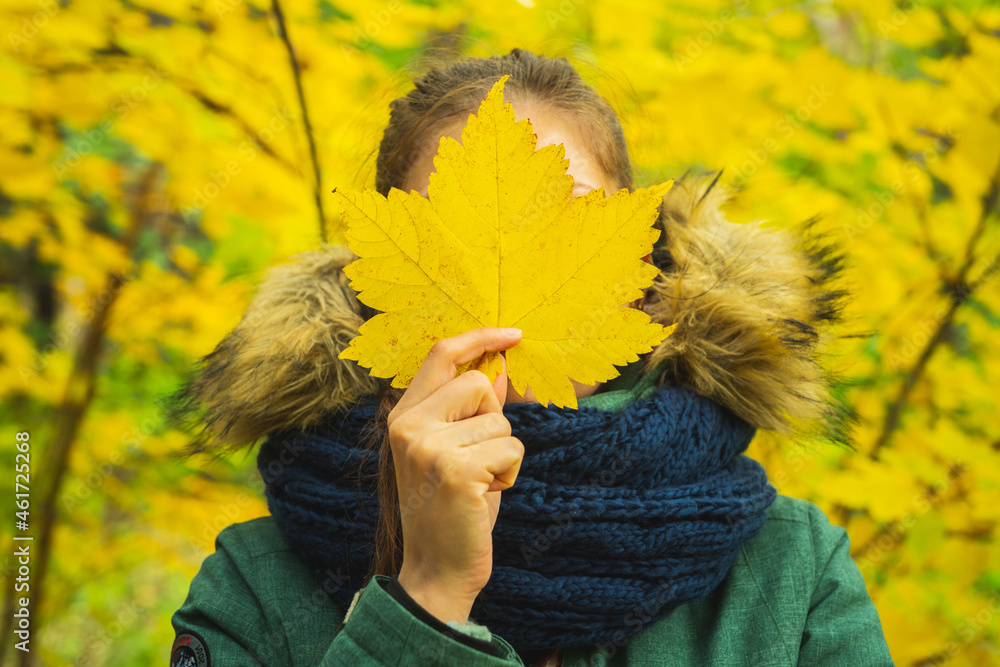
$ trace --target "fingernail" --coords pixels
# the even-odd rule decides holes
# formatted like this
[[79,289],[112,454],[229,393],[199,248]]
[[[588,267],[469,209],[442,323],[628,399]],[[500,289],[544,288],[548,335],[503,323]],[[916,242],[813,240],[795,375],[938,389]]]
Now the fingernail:
[[502,328],[501,331],[503,335],[512,337],[522,334],[521,329],[517,328]]

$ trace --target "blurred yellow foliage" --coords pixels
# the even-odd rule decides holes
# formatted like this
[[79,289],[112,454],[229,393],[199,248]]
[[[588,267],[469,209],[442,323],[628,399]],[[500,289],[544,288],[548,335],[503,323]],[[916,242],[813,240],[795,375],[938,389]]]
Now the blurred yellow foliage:
[[[166,424],[159,401],[236,324],[265,267],[325,241],[344,242],[331,189],[373,187],[375,157],[389,106],[434,54],[491,55],[519,47],[569,59],[620,110],[640,187],[694,171],[723,170],[722,182],[739,193],[729,206],[732,219],[787,226],[812,217],[849,250],[854,295],[843,337],[830,342],[831,364],[848,379],[842,390],[857,418],[854,453],[819,443],[789,443],[761,434],[750,447],[781,492],[813,500],[848,532],[898,665],[998,665],[1000,428],[997,412],[1000,239],[997,208],[1000,155],[1000,8],[971,2],[864,0],[817,2],[545,0],[487,3],[466,0],[241,0],[60,3],[53,0],[7,0],[0,12],[0,393],[7,432],[30,429],[39,491],[60,465],[56,425],[83,409],[65,457],[40,639],[46,665],[83,659],[89,664],[154,664],[166,661],[170,616],[221,527],[267,513],[253,459],[238,456],[215,463],[171,459],[186,437]],[[120,605],[142,602],[113,652],[88,639],[113,624]],[[280,5],[294,56],[280,35],[273,7]]]

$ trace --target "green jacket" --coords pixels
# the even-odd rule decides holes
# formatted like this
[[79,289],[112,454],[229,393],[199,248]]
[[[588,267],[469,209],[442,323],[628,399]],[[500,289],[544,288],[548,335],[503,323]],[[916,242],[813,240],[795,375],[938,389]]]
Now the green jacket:
[[[618,646],[578,648],[566,651],[563,667],[710,665],[841,665],[853,667],[893,665],[877,614],[861,574],[849,554],[849,538],[844,528],[833,525],[814,503],[780,494],[769,508],[763,530],[745,544],[731,569],[713,594],[683,606]],[[175,661],[204,649],[206,659],[189,662],[200,667],[278,667],[390,665],[502,666],[524,664],[508,643],[494,634],[504,658],[460,643],[424,622],[383,589],[390,578],[380,575],[363,588],[345,624],[344,611],[333,604],[313,575],[285,540],[271,516],[227,526],[217,537],[216,552],[207,557],[191,584],[187,598],[173,616]],[[337,574],[332,572],[328,585],[337,585]]]

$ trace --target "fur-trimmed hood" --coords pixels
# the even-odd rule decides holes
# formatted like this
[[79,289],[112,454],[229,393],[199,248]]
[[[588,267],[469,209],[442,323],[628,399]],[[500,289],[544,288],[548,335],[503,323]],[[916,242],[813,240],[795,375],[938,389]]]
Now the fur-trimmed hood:
[[[662,368],[660,382],[681,383],[724,405],[756,428],[801,439],[818,435],[847,444],[848,413],[832,392],[834,377],[823,365],[823,351],[847,294],[835,286],[844,265],[840,250],[815,233],[812,220],[791,231],[762,227],[759,222],[738,224],[727,221],[720,208],[727,197],[715,179],[680,178],[664,198],[656,225],[662,230],[651,259],[661,272],[647,292],[642,309],[664,326],[677,322],[677,330],[645,357],[644,369]],[[289,262],[269,269],[239,324],[200,363],[190,379],[168,399],[171,418],[187,426],[194,438],[185,453],[221,453],[250,446],[274,430],[314,426],[330,411],[376,392],[390,381],[368,376],[368,369],[338,357],[373,311],[359,302],[342,268],[356,257],[346,246],[326,245],[297,255]]]

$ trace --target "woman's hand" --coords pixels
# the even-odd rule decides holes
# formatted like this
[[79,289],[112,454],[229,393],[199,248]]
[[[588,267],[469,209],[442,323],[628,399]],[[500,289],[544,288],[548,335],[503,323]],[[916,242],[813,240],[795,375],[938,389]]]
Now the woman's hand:
[[481,371],[469,370],[456,377],[457,368],[488,351],[502,351],[521,341],[521,331],[486,326],[436,342],[387,420],[399,494],[404,552],[398,582],[422,606],[441,620],[466,623],[475,599],[492,574],[492,532],[499,509],[500,492],[514,484],[524,453],[523,443],[511,436],[510,424],[502,412],[507,386],[506,362],[492,385]]

